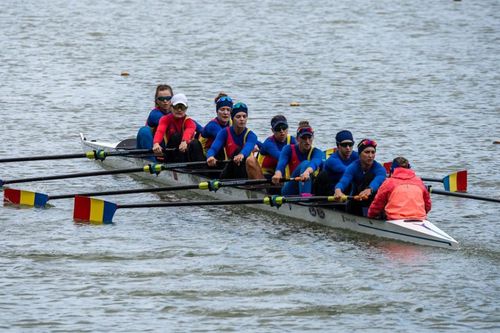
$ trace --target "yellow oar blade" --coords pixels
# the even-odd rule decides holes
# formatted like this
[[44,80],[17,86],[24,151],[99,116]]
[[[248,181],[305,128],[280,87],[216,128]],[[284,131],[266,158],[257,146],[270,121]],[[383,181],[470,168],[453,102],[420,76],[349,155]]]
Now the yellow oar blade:
[[467,170],[463,170],[451,174],[443,178],[443,184],[446,191],[453,192],[467,192]]
[[45,207],[48,200],[48,195],[41,193],[34,192],[30,191],[5,188],[4,191],[4,205],[13,205],[35,207]]
[[75,196],[74,206],[74,210],[73,219],[78,222],[85,222],[95,224],[107,224],[112,223],[112,219],[115,212],[117,208],[117,205],[113,203],[98,199],[81,196]]

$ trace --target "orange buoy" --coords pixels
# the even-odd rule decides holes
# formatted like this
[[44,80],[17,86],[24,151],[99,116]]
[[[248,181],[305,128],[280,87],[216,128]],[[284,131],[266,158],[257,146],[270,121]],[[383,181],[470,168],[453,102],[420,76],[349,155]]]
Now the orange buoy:
[[300,106],[300,103],[298,102],[292,102],[291,101],[290,106]]
[[129,76],[129,73],[126,71],[122,71],[121,74],[121,76]]
[[496,140],[492,142],[494,143],[492,144],[500,144],[500,140]]

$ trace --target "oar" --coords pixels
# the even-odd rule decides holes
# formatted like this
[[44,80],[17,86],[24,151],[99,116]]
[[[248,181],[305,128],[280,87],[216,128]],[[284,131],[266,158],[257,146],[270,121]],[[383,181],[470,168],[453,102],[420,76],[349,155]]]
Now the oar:
[[[118,174],[140,172],[142,171],[153,174],[159,174],[162,170],[176,169],[197,166],[202,166],[206,165],[206,161],[200,161],[198,162],[189,162],[165,164],[155,164],[157,163],[148,164],[143,167],[113,170],[79,173],[65,174],[59,175],[47,176],[28,178],[5,180],[0,179],[0,188],[7,184],[51,180],[86,177]],[[225,160],[223,161],[217,161],[217,163],[226,163],[230,160]]]
[[[289,197],[279,196],[268,196],[259,199],[225,200],[193,201],[165,202],[141,203],[120,205],[110,202],[94,198],[75,196],[73,220],[80,222],[88,222],[96,224],[105,224],[112,223],[112,219],[117,209],[150,208],[167,207],[190,206],[240,205],[253,204],[265,204],[278,207],[285,203],[312,202],[334,202],[334,196]],[[344,203],[337,202],[342,206]]]
[[[213,180],[202,182],[197,184],[150,188],[131,189],[125,190],[106,191],[66,194],[56,195],[52,195],[24,190],[8,188],[4,188],[4,205],[9,205],[28,206],[41,208],[46,207],[48,200],[55,200],[71,198],[78,196],[92,197],[110,195],[120,195],[140,193],[165,192],[170,191],[198,189],[203,190],[216,191],[222,187],[229,187],[251,185],[269,184],[272,180],[264,179],[256,179],[252,180],[242,179],[231,180]],[[281,182],[292,181],[299,181],[300,177],[289,179],[282,179]]]
[[106,151],[99,149],[96,150],[88,151],[84,153],[64,154],[56,155],[27,156],[23,157],[7,158],[0,159],[0,163],[19,162],[28,161],[51,160],[63,159],[86,158],[93,160],[104,160],[106,157],[113,156],[144,155],[150,155],[154,152],[150,149],[121,150],[119,151]]
[[15,205],[41,207],[45,207],[49,199],[50,200],[55,200],[71,198],[78,196],[88,196],[121,195],[139,193],[165,192],[170,191],[195,189],[215,191],[222,187],[263,184],[271,182],[266,179],[250,180],[242,179],[240,180],[232,180],[222,181],[216,180],[201,182],[198,184],[151,188],[145,188],[124,190],[106,191],[79,193],[56,195],[48,195],[43,193],[7,188],[4,189],[4,205]]
[[[461,170],[463,171],[458,171],[450,174],[440,179],[436,178],[421,177],[422,181],[433,182],[438,182],[443,184],[445,190],[451,192],[467,192],[467,170]],[[393,162],[386,162],[383,165],[389,175],[391,167]]]
[[500,203],[500,199],[494,198],[485,197],[481,196],[462,193],[444,191],[438,190],[431,187],[430,189],[430,193],[432,193],[442,195],[458,197],[472,199],[484,201]]
[[461,171],[455,172],[441,179],[422,177],[422,181],[433,182],[439,182],[443,183],[445,191],[454,192],[467,192],[467,170],[463,170]]

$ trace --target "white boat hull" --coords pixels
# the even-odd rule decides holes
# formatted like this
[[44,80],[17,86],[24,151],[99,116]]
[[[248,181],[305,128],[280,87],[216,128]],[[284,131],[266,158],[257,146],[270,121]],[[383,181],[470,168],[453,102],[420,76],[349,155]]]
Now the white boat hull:
[[[422,245],[453,249],[458,249],[458,242],[443,231],[427,220],[410,221],[404,220],[387,221],[370,219],[315,205],[293,204],[288,203],[278,208],[265,205],[249,205],[253,208],[270,212],[286,217],[297,219],[334,228],[345,229],[360,233]],[[153,179],[161,185],[177,185],[198,184],[207,178],[197,175],[168,170],[161,172],[158,176],[145,173],[138,173],[137,176],[147,179]],[[263,198],[265,194],[259,191],[230,187],[223,187],[216,192],[193,190],[203,195],[207,195],[220,200],[240,198]],[[140,158],[128,157],[111,157],[102,162],[104,166],[115,169],[136,167],[146,165],[148,161]],[[108,151],[115,150],[118,144],[105,142],[89,141],[82,134],[81,139],[84,150],[101,149]]]

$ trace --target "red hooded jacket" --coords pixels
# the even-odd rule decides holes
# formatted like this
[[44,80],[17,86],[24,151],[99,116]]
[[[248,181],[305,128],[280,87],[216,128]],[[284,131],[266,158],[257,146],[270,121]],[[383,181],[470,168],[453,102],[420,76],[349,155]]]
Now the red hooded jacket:
[[427,219],[427,214],[431,209],[431,201],[429,193],[421,178],[416,176],[413,170],[400,167],[397,167],[391,177],[386,179],[377,192],[375,197],[368,210],[368,217],[373,218],[378,217],[385,210],[386,220],[411,219]]

